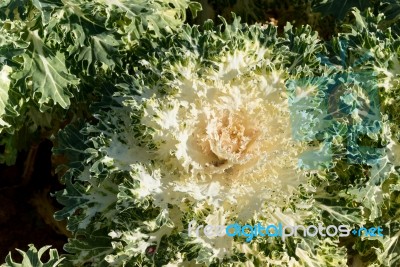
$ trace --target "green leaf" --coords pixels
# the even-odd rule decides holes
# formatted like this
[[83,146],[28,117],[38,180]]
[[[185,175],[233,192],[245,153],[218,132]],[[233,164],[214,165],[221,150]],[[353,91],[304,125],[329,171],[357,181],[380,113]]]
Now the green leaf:
[[6,111],[5,111],[9,96],[8,94],[9,92],[11,80],[10,81],[9,75],[12,70],[9,66],[6,65],[1,69],[0,74],[0,133],[2,129],[2,128],[10,126],[9,124],[2,119],[3,113],[4,115]]
[[90,42],[91,46],[83,47],[79,53],[78,60],[82,62],[86,61],[88,66],[88,67],[93,65],[93,63],[98,62],[103,64],[103,68],[114,68],[116,63],[120,65],[121,63],[117,54],[119,42],[110,34],[101,34],[95,35],[90,37]]
[[59,266],[64,259],[63,257],[59,257],[58,253],[56,249],[50,249],[49,256],[50,256],[49,260],[45,263],[40,260],[44,252],[52,246],[48,246],[42,247],[38,252],[33,244],[30,244],[27,252],[22,251],[18,249],[17,250],[23,257],[22,263],[18,263],[14,262],[11,256],[11,253],[8,254],[6,258],[6,263],[1,265],[3,267],[52,267]]
[[0,19],[4,19],[8,18],[12,20],[17,19],[22,15],[27,13],[25,7],[27,1],[23,0],[5,0],[0,3]]
[[66,167],[68,168],[67,173],[72,172],[72,173],[68,175],[68,178],[72,178],[73,172],[76,171],[82,172],[84,168],[84,160],[89,155],[85,151],[89,146],[85,142],[85,136],[80,131],[84,125],[83,121],[78,121],[78,122],[70,124],[63,129],[59,131],[56,138],[54,138],[55,145],[52,151],[55,156],[59,156],[64,157],[67,161],[67,167],[60,163],[57,167],[56,171],[58,172]]
[[[56,220],[61,220],[68,219],[67,229],[73,232],[75,232],[81,229],[94,229],[98,229],[104,225],[109,225],[113,217],[117,212],[115,205],[117,201],[117,186],[108,180],[106,180],[99,186],[85,186],[78,182],[72,183],[68,178],[66,181],[66,189],[55,194],[57,201],[65,206],[62,210],[56,212],[54,216]],[[84,178],[88,179],[89,173],[85,171],[80,174],[87,177]]]
[[384,20],[379,25],[383,28],[391,27],[392,32],[397,34],[398,37],[400,34],[400,27],[399,23],[400,19],[400,1],[398,0],[385,0],[381,2],[380,11],[380,12],[384,14]]
[[391,234],[387,237],[385,239],[383,243],[385,249],[379,253],[378,254],[378,258],[383,264],[383,266],[398,266],[400,263],[400,231],[399,227],[397,227],[396,232],[391,232]]
[[[71,255],[66,255],[66,266],[87,266],[106,267],[110,265],[103,259],[108,255],[111,254],[114,250],[111,243],[112,238],[108,236],[108,230],[104,228],[90,234],[83,232],[79,233],[79,236],[75,238],[69,239],[69,242],[63,248]],[[85,263],[86,263],[91,265],[85,265]]]
[[361,204],[364,210],[365,214],[369,220],[373,221],[377,218],[382,215],[383,193],[381,187],[369,184],[362,188],[353,188],[347,192],[352,195],[354,200],[355,201]]
[[[333,224],[346,224],[350,225],[360,223],[362,222],[361,213],[360,208],[350,208],[346,207],[346,203],[343,201],[338,201],[335,204],[333,200],[332,203],[328,203],[332,205],[329,205],[321,203],[315,203],[315,207],[317,207],[321,213],[321,217],[325,219],[326,224],[330,223]],[[318,200],[322,202],[324,200]]]
[[301,266],[314,267],[326,267],[347,266],[346,261],[347,251],[345,247],[340,247],[337,240],[333,240],[330,238],[325,238],[321,240],[317,240],[309,237],[300,241],[296,248],[296,255],[299,259],[302,264]]
[[43,112],[45,109],[42,104],[48,104],[50,100],[64,108],[68,108],[70,105],[70,99],[72,95],[68,88],[72,86],[78,85],[79,81],[74,75],[70,74],[66,66],[64,55],[60,52],[52,50],[44,43],[37,30],[30,33],[28,40],[31,41],[30,50],[23,54],[23,70],[14,74],[12,77],[21,82],[32,81],[32,89],[34,96],[38,94],[38,102]]
[[381,4],[381,8],[385,16],[385,20],[387,20],[393,22],[400,20],[400,1],[398,0],[383,0]]
[[320,12],[325,15],[332,15],[336,18],[340,20],[343,20],[348,13],[349,10],[353,8],[358,8],[359,10],[363,10],[370,6],[371,4],[370,0],[343,0],[345,1],[339,0],[318,0],[313,3],[313,7],[314,11],[319,12]]

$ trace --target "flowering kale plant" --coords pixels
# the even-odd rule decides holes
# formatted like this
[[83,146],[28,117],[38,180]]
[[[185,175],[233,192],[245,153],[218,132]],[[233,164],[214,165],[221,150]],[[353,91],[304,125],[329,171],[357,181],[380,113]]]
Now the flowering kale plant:
[[[347,1],[337,18],[346,20],[340,26],[340,32],[323,41],[309,25],[278,27],[270,23],[245,24],[234,14],[230,23],[220,16],[221,24],[208,20],[201,25],[190,25],[184,22],[185,9],[190,7],[195,15],[199,5],[184,1],[31,1],[24,5],[9,0],[2,12],[0,54],[0,124],[5,142],[14,138],[11,134],[23,127],[21,119],[31,121],[37,116],[48,118],[48,122],[61,118],[54,115],[68,108],[69,124],[51,137],[55,145],[53,153],[67,160],[56,168],[66,188],[52,195],[65,207],[54,215],[57,220],[67,220],[67,228],[72,234],[61,255],[51,249],[48,263],[41,263],[40,258],[47,247],[37,251],[32,245],[20,265],[7,256],[5,266],[333,266],[396,266],[400,264],[400,179],[400,105],[400,43],[395,24],[398,1],[391,12],[384,2],[359,5],[358,1]],[[330,13],[337,1],[315,1],[306,5]],[[275,232],[259,233],[261,224],[271,226]],[[213,226],[222,226],[212,234]],[[241,233],[228,232],[233,228]]]

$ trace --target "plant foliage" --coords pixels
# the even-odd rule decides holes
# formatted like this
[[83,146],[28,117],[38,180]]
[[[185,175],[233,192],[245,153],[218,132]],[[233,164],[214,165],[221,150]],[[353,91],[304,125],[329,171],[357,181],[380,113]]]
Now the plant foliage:
[[[194,15],[199,8],[197,4],[182,1],[158,2],[110,1],[76,2],[71,0],[60,2],[33,1],[23,5],[17,1],[8,1],[0,15],[2,21],[0,86],[4,89],[0,95],[0,120],[3,142],[15,150],[15,135],[27,124],[31,134],[46,126],[41,118],[45,115],[51,134],[62,127],[52,122],[66,120],[68,125],[54,135],[54,155],[65,157],[65,162],[56,168],[66,188],[53,194],[64,207],[54,214],[57,220],[67,219],[67,228],[73,235],[65,245],[62,263],[53,253],[54,265],[73,266],[346,266],[360,262],[366,266],[396,266],[400,264],[399,224],[400,186],[400,101],[400,45],[396,23],[399,19],[397,2],[313,1],[314,10],[337,16],[340,32],[324,40],[308,25],[294,26],[288,22],[283,29],[269,23],[245,24],[235,14],[230,22],[220,16],[221,24],[208,20],[200,26],[184,24],[185,9],[191,8]],[[255,237],[250,243],[243,238],[194,236],[187,233],[190,221],[205,225],[280,223],[306,225],[347,225],[353,229],[377,226],[383,227],[383,236],[295,236],[285,239]],[[40,258],[44,250],[37,252],[31,247],[28,256]],[[6,266],[19,266],[14,264],[9,256]]]

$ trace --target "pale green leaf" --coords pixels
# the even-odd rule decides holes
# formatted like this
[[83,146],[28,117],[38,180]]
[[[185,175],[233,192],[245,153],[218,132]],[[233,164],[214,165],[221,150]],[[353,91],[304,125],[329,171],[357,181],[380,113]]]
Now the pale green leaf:
[[[11,81],[9,77],[9,73],[10,74],[12,70],[9,66],[5,65],[0,72],[0,127],[5,127],[3,126],[8,126],[10,125],[1,118],[4,113],[5,115],[5,111],[9,96],[8,93],[10,86]],[[1,132],[1,128],[0,128],[0,132]]]
[[65,56],[60,52],[52,50],[44,44],[42,38],[38,35],[38,31],[30,32],[31,50],[27,54],[23,54],[22,56],[24,60],[24,67],[22,73],[16,73],[13,77],[19,80],[29,81],[31,78],[32,84],[32,88],[34,96],[39,94],[38,99],[39,105],[48,104],[50,100],[64,108],[68,108],[70,104],[70,99],[72,95],[68,88],[72,85],[77,85],[79,81],[74,75],[70,74],[65,64]]
[[17,250],[23,257],[22,263],[18,263],[14,262],[11,256],[11,253],[8,254],[6,258],[6,263],[1,265],[3,267],[52,267],[59,266],[64,259],[63,257],[59,257],[58,253],[56,249],[50,249],[50,259],[46,262],[41,262],[41,258],[44,252],[52,246],[48,246],[42,247],[38,252],[34,245],[30,244],[27,252],[22,251],[18,249]]

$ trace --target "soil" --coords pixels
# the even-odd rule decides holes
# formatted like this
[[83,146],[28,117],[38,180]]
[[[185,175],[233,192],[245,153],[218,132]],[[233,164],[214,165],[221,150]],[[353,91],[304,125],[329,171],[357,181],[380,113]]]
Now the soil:
[[[6,255],[11,251],[13,259],[18,262],[22,260],[21,256],[14,248],[18,248],[24,251],[28,250],[28,244],[34,244],[37,249],[45,245],[50,245],[58,250],[59,254],[64,253],[62,247],[67,241],[67,233],[65,229],[65,222],[58,222],[53,219],[53,213],[62,208],[50,194],[62,189],[63,187],[59,182],[57,176],[52,174],[51,157],[51,152],[52,144],[49,140],[45,140],[40,145],[32,147],[30,151],[23,151],[18,156],[16,165],[12,166],[0,165],[0,264],[4,263]],[[43,256],[43,260],[49,257],[47,251]]]

